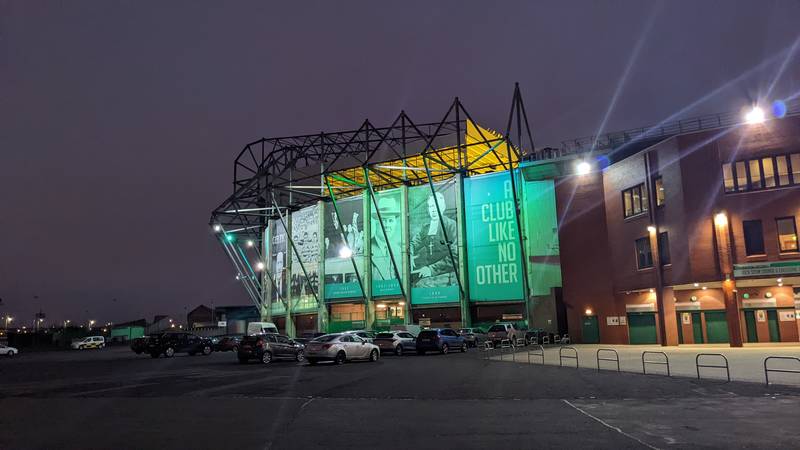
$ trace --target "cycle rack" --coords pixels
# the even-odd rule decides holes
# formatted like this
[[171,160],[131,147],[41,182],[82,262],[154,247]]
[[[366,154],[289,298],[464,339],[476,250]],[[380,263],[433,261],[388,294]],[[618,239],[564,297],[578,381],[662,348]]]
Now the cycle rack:
[[[654,351],[644,351],[641,357],[642,361],[643,373],[645,375],[647,374],[646,369],[646,364],[666,365],[667,375],[669,377],[671,376],[670,372],[669,359],[666,353],[662,352]],[[665,361],[646,361],[646,354],[658,354],[663,355]]]
[[[510,348],[512,347],[511,342],[509,339],[502,339],[500,343],[500,357],[501,361],[504,360],[504,356],[506,352],[504,349]],[[512,359],[514,358],[512,354]]]
[[544,349],[542,345],[536,344],[531,344],[535,349],[529,349],[527,352],[528,364],[531,364],[531,356],[537,357],[541,357],[541,364],[545,363]]
[[[617,370],[620,373],[620,365],[619,356],[617,351],[613,349],[599,348],[596,353],[597,363],[597,369],[599,373],[601,369],[600,362],[601,361],[616,362]],[[601,351],[606,352],[611,352],[614,354],[614,358],[601,358],[600,355]]]
[[490,341],[485,341],[484,344],[485,359],[488,361],[490,358],[490,354],[494,352],[495,348],[492,342]]
[[800,358],[796,357],[786,356],[771,356],[766,358],[765,359],[763,365],[764,365],[764,369],[766,385],[769,386],[769,372],[791,373],[795,373],[800,374],[800,370],[784,369],[772,369],[768,368],[768,360],[792,360],[800,362]]
[[[697,380],[701,379],[700,372],[700,368],[710,368],[725,369],[726,371],[727,382],[731,382],[730,376],[729,363],[727,358],[723,354],[715,353],[700,353],[696,355],[695,363],[696,361]],[[709,364],[701,365],[700,366],[699,361],[702,356],[716,356],[721,357],[724,361],[724,365],[707,365]]]
[[[576,370],[579,366],[578,353],[574,347],[568,346],[562,346],[559,350],[559,366],[562,367],[563,365],[563,359],[574,359],[576,362]],[[565,349],[569,349],[574,352],[574,356],[568,355],[564,355],[563,352]]]

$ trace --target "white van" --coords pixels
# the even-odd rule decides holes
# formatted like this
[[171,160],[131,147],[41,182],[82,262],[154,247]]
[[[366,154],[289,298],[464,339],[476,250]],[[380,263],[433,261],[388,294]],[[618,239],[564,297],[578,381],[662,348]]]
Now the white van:
[[91,337],[86,337],[81,340],[76,341],[71,344],[71,348],[74,349],[80,350],[92,348],[101,348],[105,347],[105,340],[103,336],[89,336]]
[[270,333],[278,334],[278,330],[275,324],[270,322],[250,322],[247,327],[247,334],[252,335]]

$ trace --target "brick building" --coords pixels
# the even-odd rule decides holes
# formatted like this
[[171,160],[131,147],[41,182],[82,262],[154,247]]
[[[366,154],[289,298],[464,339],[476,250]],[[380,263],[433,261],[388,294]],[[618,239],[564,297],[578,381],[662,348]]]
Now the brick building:
[[800,117],[794,117],[674,135],[654,142],[624,145],[597,158],[584,158],[593,165],[589,173],[578,175],[574,168],[581,159],[574,157],[541,162],[555,167],[563,284],[563,300],[566,307],[570,335],[578,342],[679,344],[728,342],[735,347],[747,342],[798,342],[800,313],[800,255],[797,237],[797,222],[800,217]]

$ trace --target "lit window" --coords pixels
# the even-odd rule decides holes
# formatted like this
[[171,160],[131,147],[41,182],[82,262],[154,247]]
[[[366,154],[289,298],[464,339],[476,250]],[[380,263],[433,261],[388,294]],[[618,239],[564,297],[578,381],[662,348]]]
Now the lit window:
[[760,166],[760,162],[757,160],[749,160],[750,185],[750,189],[762,189],[762,183]]
[[779,248],[781,252],[794,252],[798,250],[798,242],[796,226],[794,217],[785,217],[776,219],[779,243]]
[[735,191],[734,180],[732,172],[732,165],[729,163],[725,163],[722,167],[723,171],[723,175],[724,185],[725,192],[731,192]]
[[790,184],[788,167],[787,158],[784,154],[776,157],[779,185],[782,186],[786,186]]
[[793,184],[800,184],[800,153],[796,153],[791,155],[790,156],[790,160],[792,171]]
[[636,240],[635,242],[637,261],[637,268],[642,269],[649,268],[653,266],[653,259],[651,250],[649,237],[645,237]]
[[774,174],[774,167],[772,158],[763,158],[762,161],[764,177],[764,183],[765,187],[770,188],[775,187],[776,184]]
[[624,217],[626,218],[638,215],[648,211],[648,202],[646,190],[644,184],[640,184],[622,192],[624,209]]
[[664,187],[663,180],[661,176],[655,178],[654,184],[655,184],[654,188],[656,197],[656,206],[660,206],[664,205],[665,201],[665,192]]
[[740,161],[735,164],[736,175],[737,189],[739,191],[743,191],[747,190],[747,175],[744,161]]

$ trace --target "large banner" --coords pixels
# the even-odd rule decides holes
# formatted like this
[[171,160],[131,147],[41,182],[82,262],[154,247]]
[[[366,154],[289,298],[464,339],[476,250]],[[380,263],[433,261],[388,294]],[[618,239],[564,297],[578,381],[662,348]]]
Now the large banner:
[[363,218],[363,198],[358,196],[337,200],[337,204],[341,221],[337,217],[333,203],[325,203],[325,210],[326,216],[324,237],[325,259],[325,299],[355,298],[364,297],[356,272],[353,267],[350,256],[356,261],[359,273],[363,274],[364,237]]
[[[413,304],[427,304],[453,302],[459,302],[459,287],[453,260],[458,264],[458,247],[457,243],[458,229],[456,218],[457,210],[457,186],[454,179],[434,185],[435,195],[429,185],[413,187],[409,189],[409,234],[411,241],[409,246],[411,273],[411,299]],[[442,215],[441,221],[437,211],[437,201]]]
[[503,301],[524,300],[520,243],[511,179],[508,172],[503,172],[467,178],[463,181],[465,197],[470,298],[475,301]]
[[552,287],[560,287],[562,284],[560,266],[560,254],[554,180],[542,180],[540,181],[531,181],[524,183],[524,192],[525,200],[523,206],[526,229],[527,256],[529,261],[528,268],[530,276],[530,290],[533,295],[550,295]]
[[[401,215],[402,211],[402,192],[398,189],[376,192],[374,200],[370,200],[371,219],[370,224],[371,265],[372,281],[372,296],[401,295],[400,282],[397,277],[396,272],[403,278],[402,250],[405,245],[403,235]],[[377,214],[380,213],[380,222]],[[378,205],[377,211],[374,204]],[[391,260],[394,256],[394,264]]]
[[292,241],[296,250],[290,250],[292,255],[292,265],[290,289],[293,310],[309,310],[316,309],[315,293],[319,291],[319,261],[320,247],[318,206],[314,205],[295,212],[291,214],[292,224]]
[[270,275],[272,276],[271,297],[271,303],[276,304],[277,309],[281,309],[283,305],[287,300],[286,272],[287,262],[287,251],[288,245],[286,232],[283,226],[279,220],[272,220],[270,223],[272,233],[271,234],[270,248],[271,260],[269,264]]

